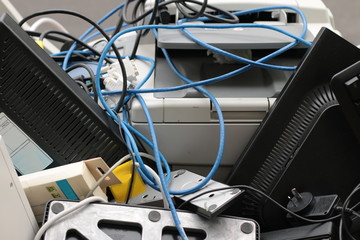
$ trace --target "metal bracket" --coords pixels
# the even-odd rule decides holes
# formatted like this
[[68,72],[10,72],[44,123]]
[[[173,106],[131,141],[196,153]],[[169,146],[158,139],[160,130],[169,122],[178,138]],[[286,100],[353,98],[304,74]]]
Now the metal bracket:
[[[46,231],[44,240],[65,240],[69,231],[76,231],[82,238],[89,239],[103,240],[118,239],[128,239],[155,240],[166,239],[169,235],[168,230],[171,230],[170,236],[177,235],[171,212],[164,209],[114,204],[92,203],[62,218]],[[196,233],[197,239],[238,240],[255,240],[259,235],[259,229],[257,223],[252,220],[229,217],[218,217],[210,221],[195,214],[178,210],[178,215],[182,225],[187,233],[191,236],[192,233]],[[49,203],[47,207],[48,211],[45,217],[49,222],[59,211],[67,209],[78,202],[66,200],[54,200]],[[130,235],[134,228],[138,229],[138,236]],[[98,226],[106,224],[110,225],[102,229]],[[106,231],[109,227],[113,227],[111,232]]]

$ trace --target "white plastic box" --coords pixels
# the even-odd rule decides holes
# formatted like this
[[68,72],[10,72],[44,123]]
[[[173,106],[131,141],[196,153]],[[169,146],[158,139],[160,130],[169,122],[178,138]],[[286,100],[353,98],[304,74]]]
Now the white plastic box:
[[[37,220],[40,222],[43,217],[45,204],[50,200],[55,199],[70,199],[83,200],[89,191],[96,182],[109,168],[101,157],[88,160],[74,163],[21,176],[19,178]],[[94,191],[93,195],[101,197],[107,200],[107,197],[103,189],[107,186],[120,183],[116,176],[111,173],[100,186]]]

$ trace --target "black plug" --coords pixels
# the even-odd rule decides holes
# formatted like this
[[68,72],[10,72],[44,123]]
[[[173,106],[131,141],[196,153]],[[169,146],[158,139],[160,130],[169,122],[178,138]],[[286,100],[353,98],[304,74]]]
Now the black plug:
[[[299,193],[294,187],[291,191],[294,197],[288,197],[290,201],[289,201],[287,205],[287,209],[303,217],[313,219],[322,219],[330,217],[333,213],[339,201],[339,198],[337,194],[329,195],[313,196],[313,194],[309,192],[305,192]],[[287,213],[287,218],[292,221],[296,219],[291,215]]]
[[289,202],[287,205],[287,209],[295,213],[300,214],[307,211],[312,207],[314,203],[314,199],[313,195],[309,192],[304,192],[300,194],[295,187],[291,191],[293,195],[292,199],[290,196],[288,197],[290,201]]
[[159,7],[158,13],[160,20],[161,23],[164,24],[169,24],[171,20],[171,16],[169,12],[167,7],[165,6],[161,6],[163,7]]

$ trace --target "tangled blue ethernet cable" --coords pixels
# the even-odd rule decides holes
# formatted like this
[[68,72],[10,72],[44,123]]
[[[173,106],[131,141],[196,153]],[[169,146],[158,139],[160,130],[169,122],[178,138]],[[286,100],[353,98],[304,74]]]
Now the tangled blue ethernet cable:
[[[137,146],[132,134],[136,135],[153,149],[161,182],[177,227],[182,238],[186,240],[186,235],[182,228],[174,207],[170,198],[170,194],[186,194],[197,191],[205,185],[212,178],[220,164],[225,140],[225,135],[224,122],[220,107],[215,98],[205,89],[200,86],[223,80],[245,71],[254,66],[273,69],[294,71],[295,67],[279,66],[264,63],[277,56],[300,43],[310,47],[311,44],[303,39],[306,33],[306,18],[300,10],[292,7],[284,6],[277,6],[275,7],[261,8],[243,11],[235,13],[235,15],[240,15],[270,10],[281,9],[289,9],[298,13],[302,20],[303,24],[303,31],[300,36],[296,36],[276,27],[262,24],[243,24],[199,25],[195,24],[189,25],[180,25],[187,21],[194,21],[184,19],[176,25],[160,25],[140,26],[126,29],[115,35],[105,47],[103,53],[100,57],[96,74],[96,89],[99,94],[99,99],[109,114],[121,127],[124,131],[126,140],[131,147],[131,150],[135,152],[136,160],[141,165],[141,158],[138,154]],[[148,122],[152,142],[143,136],[139,132],[126,122],[127,118],[123,115],[123,119],[119,118],[107,104],[103,97],[104,94],[118,94],[122,91],[101,92],[100,85],[100,70],[105,57],[111,46],[118,37],[129,32],[147,29],[153,29],[156,37],[156,29],[160,28],[167,29],[180,29],[189,38],[200,45],[206,48],[223,55],[248,64],[244,67],[220,76],[195,82],[193,82],[178,71],[172,62],[170,57],[165,49],[161,49],[170,67],[185,83],[184,85],[160,89],[140,89],[143,83],[150,77],[152,70],[147,75],[140,86],[135,89],[129,89],[127,99],[131,95],[135,96],[141,104]],[[168,167],[164,158],[158,148],[155,131],[150,114],[146,106],[145,100],[138,94],[143,93],[173,91],[193,87],[205,95],[210,98],[216,108],[219,118],[220,132],[220,141],[218,154],[213,167],[208,175],[199,185],[190,189],[183,191],[169,191],[166,186],[169,180],[169,173],[166,180],[161,165],[163,164]],[[213,29],[242,27],[243,28],[262,28],[277,31],[294,39],[291,43],[256,61],[245,59],[229,53],[203,42],[199,39],[192,35],[185,29],[190,28],[205,28],[213,28]],[[145,168],[141,168],[139,172],[146,182],[153,187],[157,188],[156,183],[153,182],[151,176],[148,176]],[[66,67],[72,52],[75,48],[69,50],[62,67]],[[99,23],[108,18],[112,14],[120,9],[124,5],[122,4],[104,17]],[[86,37],[92,30],[89,29],[82,37]],[[198,18],[197,21],[207,21],[207,18]]]
[[[298,37],[286,32],[279,28],[273,26],[258,24],[248,24],[214,25],[195,25],[176,25],[168,26],[160,25],[140,26],[124,30],[115,35],[107,45],[104,49],[106,53],[109,49],[111,44],[119,37],[124,34],[129,32],[134,31],[145,29],[157,29],[161,28],[168,29],[174,29],[197,28],[225,28],[244,27],[242,28],[250,27],[254,27],[271,29],[282,33],[295,39],[296,41],[291,43],[286,46],[263,58],[257,61],[248,61],[248,63],[252,64],[242,68],[242,71],[246,70],[253,65],[265,67],[269,67],[269,65],[263,64],[258,64],[268,60],[286,51],[299,43],[302,43],[308,46],[311,44],[302,38],[306,32],[306,26],[304,23],[304,30],[301,36],[302,37]],[[129,93],[156,92],[157,91],[173,91],[174,89],[179,90],[177,86],[175,88],[155,89],[150,89],[146,91],[140,89],[130,90],[129,89]],[[204,80],[193,84],[191,81],[187,81],[188,84],[184,87],[195,87],[204,84]],[[252,10],[252,12],[261,11],[267,10],[266,8],[262,8],[257,10]],[[184,80],[186,79],[178,71],[174,71]],[[111,109],[107,109],[110,115],[114,115]],[[103,56],[101,56],[99,62],[99,66],[103,60]],[[183,191],[177,194],[185,194],[190,192]],[[211,80],[206,83],[217,81],[222,79]],[[97,85],[99,88],[99,78],[97,77]],[[302,14],[302,18],[305,24],[306,22],[304,17]],[[285,8],[282,6],[276,8],[278,9]],[[116,115],[113,119],[117,120]],[[99,72],[95,75],[99,76]],[[273,7],[269,9],[276,9]],[[282,67],[281,70],[285,70]],[[295,9],[294,7],[290,9]],[[214,165],[217,166],[217,164]]]

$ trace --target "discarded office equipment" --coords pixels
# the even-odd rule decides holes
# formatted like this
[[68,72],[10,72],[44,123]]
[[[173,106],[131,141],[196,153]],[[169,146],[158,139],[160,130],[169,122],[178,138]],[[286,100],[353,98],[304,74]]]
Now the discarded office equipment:
[[[159,148],[173,166],[177,169],[185,168],[202,175],[206,175],[213,163],[217,153],[219,131],[217,115],[213,104],[194,88],[171,92],[161,92],[143,95],[152,115],[158,138]],[[221,107],[226,123],[226,143],[221,166],[215,177],[220,181],[224,180],[259,125],[284,85],[293,72],[268,69],[253,68],[236,76],[231,77],[223,81],[203,86],[216,97]],[[159,47],[166,48],[173,62],[182,73],[193,81],[197,81],[210,78],[233,71],[242,67],[244,63],[234,62],[219,64],[217,59],[207,55],[206,51],[202,47],[188,39],[180,30],[159,29],[157,43],[140,45],[138,50],[139,54],[149,56],[157,61],[154,77],[145,84],[143,88],[162,88],[181,85],[185,83],[170,69]],[[274,32],[263,29],[247,29],[243,28],[225,29],[205,29],[189,29],[188,31],[203,41],[231,52],[242,53],[251,59],[259,59],[267,53],[290,42],[289,38]],[[251,14],[239,17],[241,23],[274,25],[299,36],[303,26],[299,16],[291,10],[277,10],[265,11],[258,14]],[[331,13],[321,1],[307,1],[298,0],[285,3],[303,10],[308,20],[308,32],[305,39],[312,42],[322,25],[334,30]],[[255,8],[276,6],[279,2],[245,1],[240,2],[217,0],[210,4],[232,12]],[[134,127],[148,137],[147,124],[140,104],[135,99],[131,105],[131,120]],[[268,62],[270,63],[291,66],[296,66],[305,52],[304,45]],[[168,5],[169,11],[174,24],[181,16],[174,6]],[[146,1],[147,6],[151,8],[154,1]],[[208,22],[195,22],[206,26]]]
[[[148,240],[171,239],[177,239],[178,234],[174,225],[170,211],[163,209],[124,205],[92,203],[64,217],[53,225],[45,234],[44,240],[60,240],[69,239],[70,236],[77,237],[81,239],[101,239],[105,240],[116,239]],[[252,240],[259,239],[259,229],[255,221],[248,219],[229,217],[218,217],[210,221],[192,213],[182,211],[178,211],[178,215],[187,234],[190,239],[208,239],[229,240],[233,239]],[[54,200],[49,203],[47,207],[47,213],[44,220],[49,222],[59,212],[77,204],[78,203],[64,200]]]
[[[85,198],[96,182],[109,168],[101,158],[97,158],[88,160],[65,165],[25,175],[18,177],[30,203],[37,220],[41,222],[44,212],[45,205],[49,200],[56,199],[64,199],[81,200]],[[111,173],[106,180],[101,183],[94,191],[92,195],[101,197],[107,200],[106,191],[106,187],[120,183],[117,177]]]
[[1,239],[13,239],[32,240],[38,230],[38,226],[27,198],[21,185],[7,150],[2,136],[0,136],[0,181],[1,203],[0,205],[1,219],[0,229],[1,233]]
[[8,15],[4,14],[0,19],[0,49],[1,53],[0,66],[0,117],[6,120],[6,130],[18,129],[16,136],[10,135],[4,137],[10,141],[18,141],[18,135],[24,140],[24,146],[18,149],[15,164],[18,171],[22,174],[38,171],[51,166],[55,166],[97,157],[101,157],[110,165],[126,154],[117,126],[109,116],[61,69]]
[[337,239],[336,232],[334,228],[334,224],[331,222],[327,222],[325,223],[313,224],[304,226],[278,230],[276,231],[266,232],[261,234],[261,239],[264,240],[330,240]]
[[[316,196],[335,194],[344,200],[360,180],[359,172],[360,168],[359,162],[360,150],[359,145],[334,95],[330,89],[330,81],[333,75],[360,59],[360,50],[356,47],[328,29],[323,29],[293,76],[279,95],[278,99],[238,161],[227,182],[228,185],[247,184],[266,193],[284,206],[286,206],[292,188],[296,188],[302,192],[309,192]],[[290,225],[286,220],[286,213],[273,205],[265,198],[257,194],[244,193],[237,204],[233,205],[232,212],[258,220],[263,230],[285,228]],[[335,50],[333,46],[337,46]]]
[[[215,217],[220,214],[226,209],[230,207],[235,200],[243,192],[237,188],[221,190],[205,194],[185,204],[183,208],[193,211],[202,216],[210,219]],[[171,181],[168,186],[169,190],[178,191],[189,189],[199,184],[204,178],[204,177],[186,170],[181,169],[171,172]],[[159,192],[148,186],[147,187],[147,191],[134,198],[130,199],[129,204],[140,204],[158,206],[161,204],[162,196]],[[228,185],[212,180],[210,180],[208,184],[198,191],[191,194],[177,196],[174,196],[174,199],[179,205],[192,198],[210,190],[213,190],[230,187]]]
[[357,62],[338,73],[333,77],[331,83],[331,87],[344,112],[344,114],[349,123],[357,137],[360,143],[360,62]]

